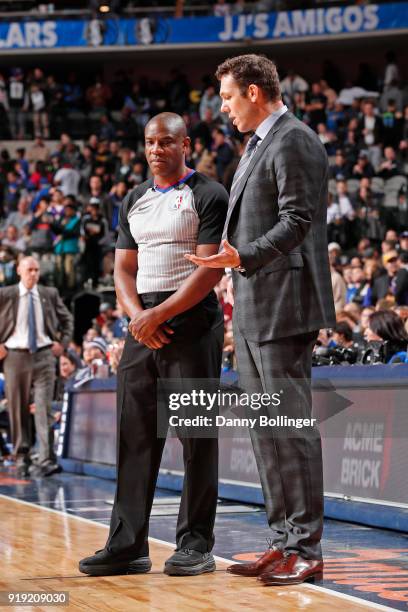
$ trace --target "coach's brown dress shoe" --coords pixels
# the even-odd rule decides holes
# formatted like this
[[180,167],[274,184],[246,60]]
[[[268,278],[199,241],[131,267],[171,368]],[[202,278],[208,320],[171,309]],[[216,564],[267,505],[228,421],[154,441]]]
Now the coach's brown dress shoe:
[[240,576],[253,577],[259,576],[264,572],[268,570],[272,570],[275,564],[283,558],[283,553],[279,548],[272,546],[255,562],[243,564],[235,564],[228,567],[227,572]]
[[323,560],[306,560],[299,555],[294,553],[286,553],[283,557],[270,571],[266,570],[258,578],[265,586],[294,585],[307,581],[323,580]]

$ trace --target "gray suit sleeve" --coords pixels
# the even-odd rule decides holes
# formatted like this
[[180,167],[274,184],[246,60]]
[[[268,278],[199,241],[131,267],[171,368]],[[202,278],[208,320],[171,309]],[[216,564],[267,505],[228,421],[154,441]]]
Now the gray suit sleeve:
[[321,197],[321,191],[327,182],[327,156],[312,134],[300,129],[293,129],[282,138],[279,149],[273,159],[273,169],[275,174],[278,191],[278,222],[266,233],[250,243],[238,248],[241,264],[246,270],[245,276],[249,277],[259,269],[279,256],[288,254],[296,247],[302,243],[310,228],[314,211]]

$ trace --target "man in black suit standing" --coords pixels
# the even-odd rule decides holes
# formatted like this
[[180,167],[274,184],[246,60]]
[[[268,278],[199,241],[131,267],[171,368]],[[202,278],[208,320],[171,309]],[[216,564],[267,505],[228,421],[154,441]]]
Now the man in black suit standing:
[[[253,132],[234,177],[224,232],[223,250],[213,257],[185,256],[198,265],[231,268],[235,298],[234,315],[234,334],[241,389],[272,394],[284,389],[281,410],[290,416],[311,418],[311,364],[312,350],[320,328],[333,326],[335,319],[327,251],[326,220],[328,189],[328,165],[326,153],[315,133],[293,116],[282,102],[278,76],[274,63],[262,56],[244,55],[227,60],[217,68],[217,76],[221,84],[222,111],[227,113],[239,132]],[[229,569],[232,574],[257,577],[266,585],[294,584],[322,577],[323,565],[320,542],[323,524],[323,491],[320,435],[317,428],[304,428],[300,434],[294,430],[262,433],[259,428],[250,430],[265,500],[268,522],[272,532],[272,545],[256,563],[232,565]]]
[[53,444],[51,405],[55,383],[56,359],[68,344],[73,333],[73,318],[61,299],[56,289],[39,285],[40,270],[38,261],[32,257],[24,257],[20,262],[17,269],[20,279],[19,284],[0,289],[0,360],[4,360],[4,370],[13,452],[17,457],[17,463],[21,475],[27,476],[30,464],[29,451],[31,442],[29,406],[31,389],[34,389],[35,419],[36,432],[39,444],[39,456],[35,474],[39,476],[47,476],[58,470]]

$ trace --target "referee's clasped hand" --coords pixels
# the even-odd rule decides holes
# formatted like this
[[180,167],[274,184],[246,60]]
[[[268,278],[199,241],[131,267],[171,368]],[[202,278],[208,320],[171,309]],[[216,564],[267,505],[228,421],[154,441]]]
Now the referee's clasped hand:
[[193,254],[185,254],[184,257],[198,266],[213,268],[234,268],[240,265],[241,261],[238,251],[226,240],[222,240],[222,246],[223,250],[218,254],[206,257],[199,257]]
[[167,325],[160,322],[154,309],[147,309],[137,314],[131,321],[128,328],[132,336],[139,342],[146,345],[150,349],[154,350],[158,349],[171,342],[169,336],[175,332]]

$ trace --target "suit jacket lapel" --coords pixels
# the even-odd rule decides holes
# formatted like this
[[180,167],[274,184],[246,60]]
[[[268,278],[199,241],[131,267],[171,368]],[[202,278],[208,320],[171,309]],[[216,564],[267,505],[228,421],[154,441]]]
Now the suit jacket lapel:
[[274,135],[286,122],[289,118],[293,116],[291,112],[287,111],[275,123],[254,153],[244,174],[240,180],[236,194],[235,201],[231,203],[228,211],[226,223],[226,228],[228,228],[228,224],[234,209],[239,199],[248,179],[254,168],[266,149],[270,144]]
[[37,285],[38,290],[40,298],[41,305],[44,319],[44,326],[46,329],[47,325],[46,310],[47,300],[46,295],[46,291],[43,286],[39,285]]
[[13,311],[13,329],[15,328],[17,320],[17,316],[19,300],[19,288],[18,284],[13,287],[12,305]]

